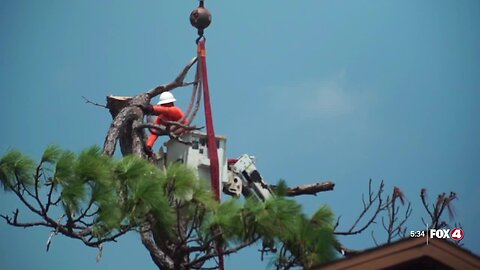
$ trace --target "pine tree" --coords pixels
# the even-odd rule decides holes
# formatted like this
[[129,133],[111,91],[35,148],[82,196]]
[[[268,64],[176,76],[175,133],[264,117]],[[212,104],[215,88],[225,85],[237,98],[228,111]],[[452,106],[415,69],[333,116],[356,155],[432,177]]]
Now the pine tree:
[[282,181],[277,187],[277,196],[262,203],[252,198],[243,200],[230,199],[220,203],[216,201],[206,181],[198,178],[194,171],[182,164],[172,164],[163,171],[147,160],[131,155],[118,159],[105,155],[100,147],[91,147],[78,154],[52,146],[46,149],[39,163],[17,151],[9,151],[0,160],[0,181],[5,190],[14,194],[38,217],[38,221],[24,222],[18,219],[18,211],[12,216],[1,216],[11,225],[21,227],[45,226],[52,228],[52,232],[82,241],[87,246],[101,249],[104,244],[115,240],[130,231],[140,232],[142,241],[159,269],[196,269],[207,266],[215,266],[216,257],[233,253],[258,242],[263,244],[262,257],[264,252],[276,252],[277,256],[271,263],[278,269],[286,269],[296,266],[308,267],[333,259],[335,240],[333,233],[333,214],[327,206],[322,206],[311,218],[302,212],[302,207],[295,201],[286,197],[286,185]]

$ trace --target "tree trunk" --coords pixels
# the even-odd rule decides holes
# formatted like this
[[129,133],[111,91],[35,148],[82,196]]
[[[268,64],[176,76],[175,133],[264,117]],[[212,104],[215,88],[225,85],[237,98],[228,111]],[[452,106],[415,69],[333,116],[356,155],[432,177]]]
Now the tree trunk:
[[[167,84],[158,86],[144,93],[132,97],[112,96],[108,96],[106,106],[109,110],[113,120],[108,130],[104,143],[103,152],[107,155],[111,156],[115,153],[117,142],[119,143],[121,152],[123,156],[132,154],[144,158],[149,158],[145,151],[144,143],[146,140],[146,134],[143,127],[145,115],[142,108],[149,104],[152,98],[166,91],[169,91],[175,88],[192,84],[193,83],[183,83],[188,71],[198,59],[195,57],[186,65],[174,81]],[[188,262],[188,250],[185,239],[186,237],[187,220],[179,220],[179,234],[175,243],[167,241],[156,227],[156,221],[151,215],[141,229],[141,236],[142,242],[149,252],[152,259],[159,269],[173,270],[176,269],[183,269]],[[184,248],[178,248],[178,243]]]

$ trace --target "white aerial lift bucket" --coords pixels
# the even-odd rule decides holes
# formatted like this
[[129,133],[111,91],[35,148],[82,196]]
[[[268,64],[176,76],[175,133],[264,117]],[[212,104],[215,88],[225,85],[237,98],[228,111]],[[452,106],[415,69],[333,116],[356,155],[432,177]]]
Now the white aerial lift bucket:
[[[190,167],[196,171],[200,179],[206,181],[211,184],[210,161],[208,152],[207,137],[206,133],[197,131],[193,131],[182,136],[181,139],[186,142],[190,142],[190,145],[174,140],[170,140],[163,144],[167,147],[166,156],[166,166],[174,162],[180,162]],[[219,181],[218,186],[222,189],[222,182],[227,182],[228,178],[227,173],[226,140],[226,137],[218,135],[216,137],[216,143],[218,151],[219,169]]]

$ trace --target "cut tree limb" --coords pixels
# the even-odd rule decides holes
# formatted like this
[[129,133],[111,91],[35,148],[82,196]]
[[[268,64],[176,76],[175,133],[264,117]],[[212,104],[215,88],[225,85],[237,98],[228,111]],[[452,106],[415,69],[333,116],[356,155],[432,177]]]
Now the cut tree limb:
[[128,106],[129,103],[132,99],[132,97],[126,96],[107,96],[107,101],[106,106],[110,111],[112,118],[115,118],[122,109]]
[[[317,183],[301,185],[296,187],[291,187],[287,188],[287,196],[290,197],[298,196],[303,195],[315,195],[320,192],[330,191],[334,189],[335,183],[334,183],[330,181],[324,181],[326,182],[321,182]],[[273,190],[277,189],[275,185],[270,185],[270,189],[271,187],[272,189]]]

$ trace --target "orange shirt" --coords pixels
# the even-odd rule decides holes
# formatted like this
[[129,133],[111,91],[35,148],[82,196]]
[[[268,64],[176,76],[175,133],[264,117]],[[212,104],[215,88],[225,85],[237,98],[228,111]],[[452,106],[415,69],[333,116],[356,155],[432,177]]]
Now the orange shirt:
[[[155,106],[152,106],[154,114],[158,115],[154,122],[155,124],[159,125],[163,125],[162,119],[164,121],[178,121],[185,116],[184,115],[183,111],[178,107],[174,106],[169,107],[163,106],[153,105]],[[187,124],[187,120],[185,118],[182,122],[182,124]]]
[[[152,106],[153,114],[158,115],[155,120],[153,124],[160,125],[164,125],[163,121],[173,121],[177,122],[184,117],[183,111],[179,108],[175,106],[168,107],[156,105]],[[148,148],[152,148],[154,144],[158,137],[158,135],[152,132],[149,136],[146,144]],[[180,133],[184,131],[181,128],[177,130],[179,131],[171,130],[175,133]],[[180,123],[184,124],[188,124],[186,118]]]

